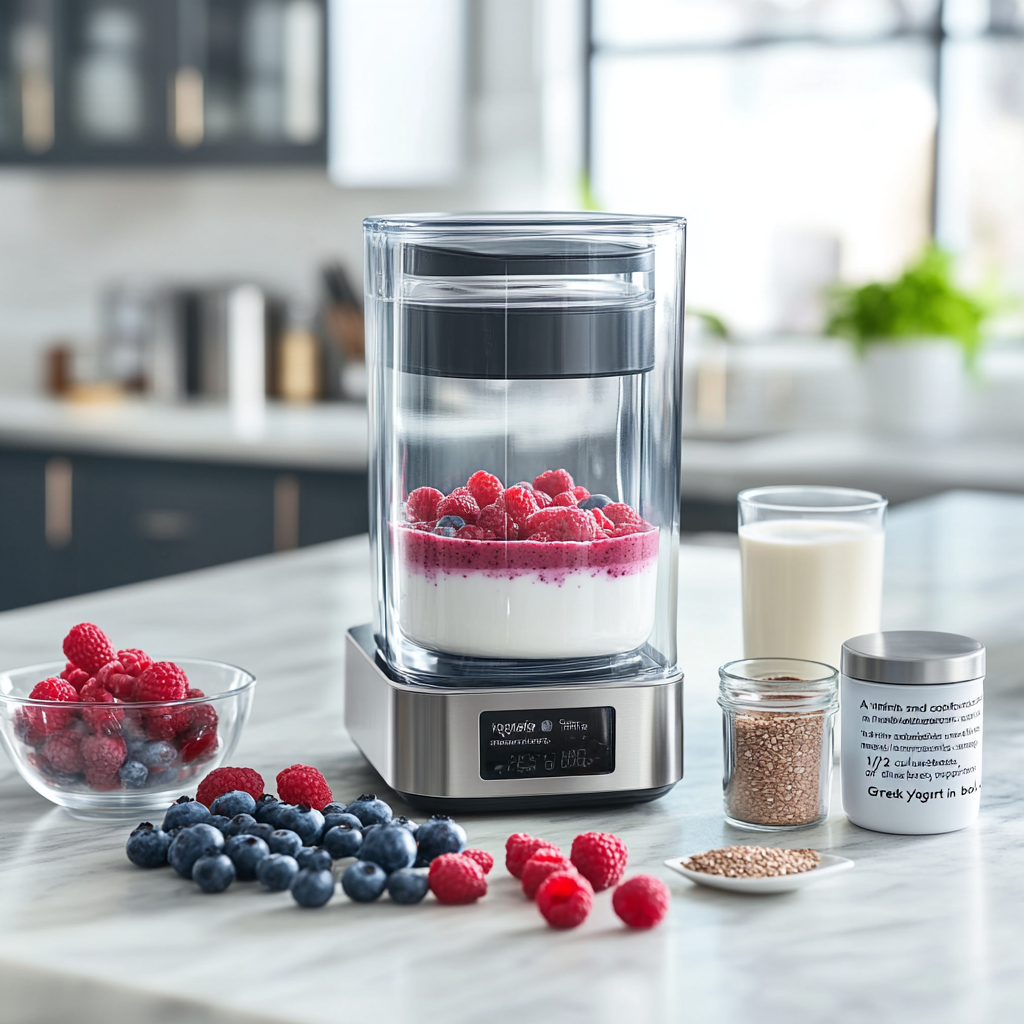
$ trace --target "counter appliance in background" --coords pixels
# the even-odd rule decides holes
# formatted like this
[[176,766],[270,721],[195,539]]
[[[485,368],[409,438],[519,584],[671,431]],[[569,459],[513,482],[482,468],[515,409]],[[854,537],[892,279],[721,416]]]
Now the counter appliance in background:
[[649,800],[666,793],[682,775],[682,679],[676,647],[680,486],[683,220],[598,214],[374,217],[365,221],[370,427],[370,525],[377,596],[374,623],[348,630],[345,726],[388,784],[420,807],[552,806]]

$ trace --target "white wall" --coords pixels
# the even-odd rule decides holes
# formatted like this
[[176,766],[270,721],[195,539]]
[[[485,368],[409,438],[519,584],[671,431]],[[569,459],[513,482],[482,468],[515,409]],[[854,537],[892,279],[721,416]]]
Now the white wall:
[[[565,62],[581,43],[564,28],[580,9],[579,0],[475,0],[472,5],[467,164],[461,181],[452,188],[407,190],[339,189],[328,182],[325,172],[306,170],[199,170],[147,171],[0,170],[0,394],[39,389],[42,349],[59,338],[72,340],[83,352],[86,371],[99,326],[99,297],[103,288],[117,282],[190,281],[251,277],[307,299],[314,296],[319,265],[339,258],[359,277],[361,265],[361,220],[368,214],[420,210],[544,208],[546,196],[565,200],[574,172],[569,159],[545,160],[544,135],[565,140],[579,114],[565,98]],[[559,58],[554,89],[546,86],[545,53]],[[570,119],[565,131],[551,126],[552,116]],[[557,94],[557,113],[544,112]]]

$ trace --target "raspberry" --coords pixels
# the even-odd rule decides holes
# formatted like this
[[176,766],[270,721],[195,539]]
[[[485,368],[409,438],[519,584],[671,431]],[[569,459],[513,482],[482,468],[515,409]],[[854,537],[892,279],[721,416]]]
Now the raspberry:
[[115,652],[107,636],[96,626],[90,623],[81,623],[72,627],[63,641],[63,651],[68,660],[89,673],[94,674],[105,664],[115,658]]
[[220,767],[211,772],[199,785],[196,796],[196,801],[209,807],[216,798],[226,793],[238,790],[248,792],[256,800],[265,793],[264,779],[252,768]]
[[613,502],[604,506],[602,510],[605,516],[609,519],[618,527],[627,525],[645,527],[644,521],[636,511],[628,505],[624,503]]
[[590,492],[583,486],[577,485],[571,490],[579,504],[591,496]]
[[552,505],[562,507],[576,507],[578,504],[578,500],[570,490],[556,495],[552,501]]
[[543,848],[549,848],[561,855],[561,850],[554,844],[546,840],[536,838],[523,833],[511,835],[506,842],[506,868],[512,876],[520,880],[525,863],[539,850]]
[[334,800],[329,786],[321,773],[315,768],[297,764],[281,771],[276,778],[279,800],[294,804],[305,804],[312,808],[319,810]]
[[517,485],[505,490],[503,497],[505,509],[520,528],[529,517],[535,513],[539,508],[534,492],[522,485]]
[[546,509],[542,509],[532,515],[524,525],[523,530],[525,537],[531,537],[535,533],[543,531],[560,541],[584,542],[596,539],[598,529],[596,520],[585,510],[557,506]]
[[411,492],[408,498],[406,506],[406,517],[409,521],[416,522],[435,520],[439,517],[436,511],[438,503],[443,499],[444,495],[433,487],[420,487]]
[[116,658],[122,665],[125,673],[137,678],[147,668],[152,664],[152,660],[146,653],[139,649],[126,649],[117,652]]
[[456,532],[456,538],[464,540],[491,540],[495,539],[494,534],[475,525],[466,525]]
[[461,487],[455,489],[437,504],[437,515],[439,519],[446,515],[460,516],[469,525],[475,524],[479,515],[479,506],[467,488]]
[[429,887],[434,893],[439,902],[446,904],[464,904],[473,902],[487,894],[487,881],[483,870],[475,860],[456,853],[445,853],[431,860],[428,876]]
[[498,477],[481,470],[472,475],[468,481],[466,487],[480,508],[493,504],[503,492],[503,486]]
[[79,668],[69,661],[64,670],[60,673],[60,678],[71,684],[76,691],[80,691],[83,685],[88,682],[91,677],[88,673]]
[[177,734],[175,714],[168,709],[153,709],[144,713],[144,719],[146,736],[151,740],[158,741],[158,740],[167,741],[172,740]]
[[514,540],[518,538],[518,527],[514,519],[501,507],[497,504],[491,504],[481,510],[476,527],[493,534],[496,539]]
[[572,491],[574,487],[574,482],[570,474],[564,469],[546,471],[534,479],[533,483],[534,489],[544,492],[553,498],[564,491]]
[[474,849],[462,850],[461,855],[474,861],[481,869],[485,876],[489,874],[493,867],[494,859],[492,855],[486,851]]
[[43,751],[46,757],[54,767],[60,771],[75,774],[83,771],[85,764],[81,749],[82,735],[72,730],[67,729],[50,735],[46,740]]
[[121,723],[126,715],[122,708],[112,709],[95,705],[109,705],[118,703],[110,692],[101,686],[97,680],[91,680],[83,688],[80,700],[86,705],[81,712],[82,718],[93,732],[109,735],[121,735]]
[[556,928],[565,929],[576,927],[584,921],[589,914],[593,901],[593,891],[588,881],[575,872],[550,874],[541,884],[536,893],[537,906],[549,925]]
[[[29,706],[25,708],[25,717],[32,731],[42,737],[58,732],[66,726],[73,718],[77,717],[75,709],[58,707],[48,708]],[[77,705],[79,697],[74,687],[67,681],[55,678],[49,678],[36,684],[29,695],[31,699],[59,703],[72,703]]]
[[206,760],[216,752],[218,740],[216,729],[206,730],[190,739],[186,737],[187,741],[180,748],[181,759],[183,764],[188,764]]
[[94,789],[111,789],[120,788],[118,770],[125,761],[127,752],[125,741],[119,737],[98,734],[86,736],[82,741],[81,750],[85,765],[86,782]]
[[577,836],[573,842],[570,858],[576,868],[593,886],[596,891],[601,891],[615,885],[621,878],[625,868],[628,854],[627,848],[622,840],[612,834],[593,832],[589,832]]
[[95,677],[98,682],[120,700],[130,700],[135,682],[135,677],[125,671],[123,664],[119,659],[115,659],[105,665],[97,672]]
[[625,524],[615,528],[612,535],[617,538],[631,535],[646,532],[647,527],[633,524]]
[[158,702],[184,699],[188,686],[188,681],[184,672],[172,662],[154,662],[136,680],[131,699],[136,702]]
[[597,523],[599,529],[608,534],[612,534],[616,528],[614,523],[605,515],[601,509],[596,508],[589,510]]
[[550,507],[553,503],[553,499],[550,495],[543,491],[533,491],[539,509]]
[[614,911],[626,925],[632,928],[652,928],[662,921],[669,910],[670,896],[668,888],[661,880],[649,875],[638,875],[624,882],[617,887],[611,899]]
[[550,875],[554,873],[574,873],[575,869],[570,860],[564,856],[561,852],[551,848],[541,848],[526,862],[522,869],[521,878],[524,895],[529,899],[534,899],[537,891],[542,882]]

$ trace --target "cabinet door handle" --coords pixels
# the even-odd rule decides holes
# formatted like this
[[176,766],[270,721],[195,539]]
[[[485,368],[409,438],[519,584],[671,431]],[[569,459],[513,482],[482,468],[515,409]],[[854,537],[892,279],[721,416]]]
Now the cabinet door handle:
[[72,466],[69,459],[62,457],[54,457],[47,460],[44,471],[45,487],[44,528],[46,542],[51,548],[58,549],[65,547],[72,541]]
[[181,147],[187,149],[195,148],[202,143],[205,131],[204,112],[204,79],[202,73],[195,67],[186,66],[178,69],[172,80],[171,87],[171,120],[173,140]]
[[299,544],[299,482],[296,476],[289,474],[284,474],[277,477],[274,482],[273,498],[274,512],[274,551],[294,550]]

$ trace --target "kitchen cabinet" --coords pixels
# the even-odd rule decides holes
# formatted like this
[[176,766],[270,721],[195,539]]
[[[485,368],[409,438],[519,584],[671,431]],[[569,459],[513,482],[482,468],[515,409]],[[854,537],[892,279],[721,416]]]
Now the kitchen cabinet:
[[367,480],[365,472],[301,470],[102,455],[0,449],[0,609],[12,608],[363,533],[367,530]]
[[326,0],[23,0],[0,4],[0,163],[122,165],[233,164],[302,164],[326,166]]

